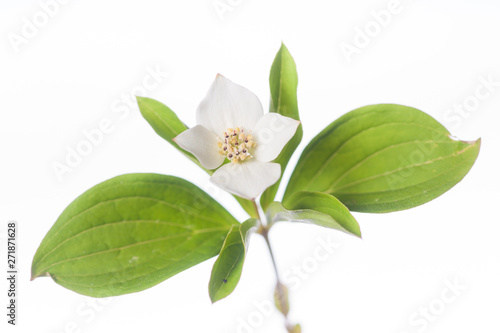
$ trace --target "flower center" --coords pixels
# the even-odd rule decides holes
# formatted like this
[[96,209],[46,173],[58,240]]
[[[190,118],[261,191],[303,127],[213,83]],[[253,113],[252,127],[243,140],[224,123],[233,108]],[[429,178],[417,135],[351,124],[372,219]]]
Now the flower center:
[[218,145],[220,154],[225,156],[234,163],[248,159],[252,158],[249,150],[257,145],[252,140],[252,136],[249,131],[245,131],[238,127],[234,129],[229,128],[224,132],[223,136],[218,138],[219,140]]

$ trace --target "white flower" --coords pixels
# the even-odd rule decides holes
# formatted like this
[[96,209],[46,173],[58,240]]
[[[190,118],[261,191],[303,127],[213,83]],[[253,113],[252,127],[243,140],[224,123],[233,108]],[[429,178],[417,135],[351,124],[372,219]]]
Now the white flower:
[[179,134],[174,140],[180,147],[190,152],[198,159],[202,166],[208,169],[216,169],[223,163],[226,158],[231,161],[218,169],[211,177],[211,182],[231,193],[247,199],[253,200],[281,177],[281,166],[276,163],[271,163],[279,154],[288,141],[293,137],[300,122],[291,118],[274,113],[263,114],[263,108],[257,96],[245,88],[236,84],[222,76],[218,75],[209,90],[207,94],[198,107],[196,115],[197,125]]

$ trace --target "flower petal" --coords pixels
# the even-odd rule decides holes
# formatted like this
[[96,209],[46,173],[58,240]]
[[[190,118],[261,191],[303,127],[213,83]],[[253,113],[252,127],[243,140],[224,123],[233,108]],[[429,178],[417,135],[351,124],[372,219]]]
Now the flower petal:
[[252,153],[252,154],[258,161],[267,162],[274,160],[278,156],[286,144],[294,135],[300,123],[300,121],[275,113],[268,113],[259,120],[255,128],[253,129],[252,134],[255,138],[256,146]]
[[221,165],[225,157],[219,153],[218,142],[217,136],[209,130],[201,125],[199,125],[184,131],[173,139],[180,147],[191,153],[198,159],[202,166],[208,169],[214,169]]
[[266,163],[257,161],[253,159],[246,162],[240,163],[232,163],[224,165],[215,172],[210,179],[211,182],[226,191],[246,199],[252,200],[259,196],[266,189],[273,184],[280,178],[281,172],[281,166],[276,163]]
[[206,96],[199,105],[197,110],[196,117],[197,123],[204,126],[212,131],[218,136],[222,135],[226,129],[239,127],[240,129],[249,130],[255,126],[263,114],[263,110],[262,105],[257,96],[247,89],[230,81],[221,75],[217,75]]

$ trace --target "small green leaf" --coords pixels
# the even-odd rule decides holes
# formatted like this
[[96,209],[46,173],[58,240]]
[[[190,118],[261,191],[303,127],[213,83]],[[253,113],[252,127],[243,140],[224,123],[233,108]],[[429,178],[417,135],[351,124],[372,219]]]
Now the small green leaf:
[[244,260],[248,246],[248,240],[251,233],[255,230],[258,223],[256,219],[250,218],[240,225],[233,225],[226,237],[218,258],[214,264],[209,285],[209,294],[212,301],[214,303],[226,297],[231,294],[237,285],[241,276]]
[[56,283],[81,294],[96,297],[115,296],[140,291],[151,287],[178,273],[218,254],[228,231],[237,221],[211,197],[194,185],[182,179],[171,176],[152,174],[127,174],[110,179],[86,191],[67,207],[44,238],[35,255],[32,266],[32,279],[41,276],[51,276]]
[[[283,43],[274,60],[271,68],[269,81],[270,85],[271,98],[270,103],[270,112],[278,113],[284,116],[292,118],[296,120],[300,120],[299,115],[297,97],[297,93],[298,79],[295,62],[285,45]],[[288,163],[290,158],[301,141],[303,133],[301,124],[299,126],[293,138],[289,141],[275,161],[281,165],[281,176],[282,176]],[[262,194],[260,201],[264,211],[267,207],[274,199],[281,180],[281,177],[275,184],[270,187]]]
[[164,139],[185,155],[192,161],[211,175],[213,172],[202,167],[196,157],[178,146],[172,139],[184,131],[188,129],[188,128],[169,107],[160,102],[150,98],[136,96],[139,108],[142,115],[148,122],[158,135]]
[[284,204],[286,208],[279,202],[272,202],[266,212],[268,220],[271,223],[282,221],[288,221],[308,223],[345,232],[361,238],[361,233],[360,228],[356,220],[345,206],[337,199],[331,195],[325,193],[313,192],[304,192],[296,193],[288,198]]
[[275,289],[274,296],[275,305],[278,310],[286,317],[288,315],[290,307],[289,304],[288,292],[288,288],[283,284],[279,282],[278,282]]
[[[206,169],[201,165],[195,156],[178,146],[172,139],[184,131],[188,129],[188,128],[177,116],[170,108],[162,103],[150,98],[142,97],[136,97],[141,113],[158,135],[174,146],[178,150],[210,175],[215,171]],[[256,218],[257,216],[251,201],[235,196],[235,198],[246,212],[252,217]]]
[[295,324],[295,325],[288,327],[287,328],[288,332],[291,333],[302,333],[300,324]]
[[284,202],[295,193],[301,191],[325,192],[336,197],[353,211],[382,213],[407,209],[423,204],[441,195],[460,181],[472,167],[479,153],[480,140],[472,142],[455,140],[441,124],[428,115],[414,108],[391,104],[380,104],[367,106],[351,111],[332,123],[311,141],[302,154],[292,175],[284,197]]

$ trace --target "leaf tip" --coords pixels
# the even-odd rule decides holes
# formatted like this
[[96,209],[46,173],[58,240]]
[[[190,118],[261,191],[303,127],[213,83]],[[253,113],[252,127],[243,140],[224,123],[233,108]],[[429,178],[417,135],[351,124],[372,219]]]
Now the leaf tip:
[[146,103],[147,101],[147,97],[135,96],[137,104],[139,108],[140,113],[147,119],[148,119],[147,117],[149,113],[150,109]]
[[146,98],[147,97],[138,96],[136,95],[135,97],[138,104],[140,105]]
[[225,297],[221,297],[216,293],[214,293],[210,292],[210,299],[212,304],[214,304],[224,298]]
[[355,218],[354,219],[355,223],[356,221],[356,226],[352,232],[351,233],[351,234],[360,239],[363,240],[362,232],[360,227],[359,224]]
[[361,240],[363,240],[362,233],[360,229],[356,229],[358,230],[347,230],[348,232],[348,234],[352,235]]

